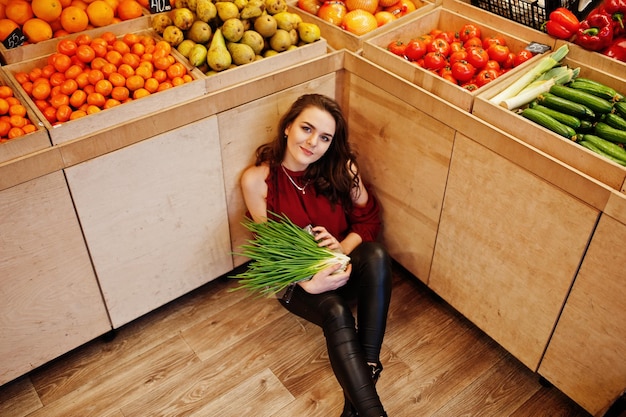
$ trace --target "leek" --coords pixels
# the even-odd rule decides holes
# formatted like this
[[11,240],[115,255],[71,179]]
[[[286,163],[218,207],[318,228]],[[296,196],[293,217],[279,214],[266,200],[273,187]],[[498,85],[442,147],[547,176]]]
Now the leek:
[[344,269],[351,259],[346,255],[320,246],[310,232],[297,226],[285,216],[275,215],[277,220],[269,219],[265,222],[257,223],[248,218],[241,224],[254,234],[254,239],[248,240],[248,244],[241,246],[241,252],[236,254],[252,259],[246,270],[230,278],[239,279],[239,286],[232,290],[236,290],[244,288],[265,295],[271,295],[279,292],[291,284],[309,279],[318,272],[332,265],[340,263]]
[[564,84],[572,80],[579,72],[579,68],[573,70],[566,66],[560,66],[551,69],[544,73],[514,96],[501,101],[500,105],[510,110],[518,108],[535,100],[539,95],[549,91],[552,86],[556,84]]
[[544,57],[530,70],[526,72],[519,78],[502,91],[489,100],[498,106],[503,101],[516,95],[543,74],[557,65],[566,56],[569,51],[567,44],[564,44],[552,53]]

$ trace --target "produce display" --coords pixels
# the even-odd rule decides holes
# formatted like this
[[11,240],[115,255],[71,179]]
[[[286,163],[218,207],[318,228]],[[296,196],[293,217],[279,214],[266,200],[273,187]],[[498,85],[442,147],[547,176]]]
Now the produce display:
[[4,143],[12,139],[21,137],[28,133],[36,131],[37,127],[32,123],[27,114],[27,108],[25,104],[20,101],[20,99],[15,96],[12,87],[5,85],[0,85],[0,144]]
[[544,26],[545,31],[554,37],[570,41],[588,50],[598,52],[615,59],[626,62],[626,27],[624,21],[624,17],[626,13],[626,0],[604,0],[599,6],[594,9],[580,22],[571,11],[564,8],[558,8],[552,12]]
[[12,74],[50,124],[55,125],[79,118],[189,82],[194,81],[187,68],[172,55],[172,48],[170,44],[146,34],[138,34],[128,33],[119,38],[111,32],[105,32],[101,36],[93,38],[83,33],[73,39],[67,38],[60,40],[56,46],[57,51],[47,57],[45,65]]
[[148,0],[8,0],[0,9],[0,39],[7,48],[17,47],[24,44],[41,42],[55,37],[59,37],[80,32],[97,27],[101,27],[142,16],[144,11],[148,4]]
[[211,0],[177,0],[172,11],[152,16],[152,27],[158,33],[192,64],[206,74],[211,75],[227,69],[246,64],[316,41],[320,39],[320,29],[316,24],[302,22],[299,15],[287,11],[287,3],[283,0],[245,0],[212,2]]
[[387,50],[443,78],[452,83],[472,91],[484,86],[509,70],[519,65],[533,57],[533,53],[529,50],[511,51],[504,37],[499,35],[483,36],[481,27],[473,23],[466,23],[454,31],[447,31],[440,29],[434,29],[427,33],[408,39],[395,39],[388,44]]
[[360,36],[416,10],[427,4],[420,0],[331,0],[327,1],[317,0],[298,0],[298,8],[316,16],[328,23],[339,27],[355,35]]
[[622,166],[626,166],[626,102],[622,93],[608,86],[591,79],[579,77],[579,69],[572,69],[560,63],[569,50],[566,44],[556,51],[545,57],[501,92],[490,99],[491,102],[517,112],[523,117],[546,128],[559,135],[576,142],[588,149]]

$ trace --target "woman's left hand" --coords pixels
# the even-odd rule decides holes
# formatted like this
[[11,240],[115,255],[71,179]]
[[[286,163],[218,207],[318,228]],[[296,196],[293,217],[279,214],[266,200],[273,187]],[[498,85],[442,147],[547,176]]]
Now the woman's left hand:
[[318,246],[325,247],[329,249],[337,252],[344,253],[343,248],[341,244],[333,235],[329,233],[325,227],[321,226],[316,226],[312,228],[315,238],[318,243]]

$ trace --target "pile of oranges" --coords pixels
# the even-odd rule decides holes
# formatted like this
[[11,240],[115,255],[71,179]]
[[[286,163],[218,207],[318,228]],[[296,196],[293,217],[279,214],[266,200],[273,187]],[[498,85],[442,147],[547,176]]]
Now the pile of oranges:
[[30,120],[27,115],[27,109],[14,94],[12,88],[6,85],[0,85],[0,143],[19,137],[37,130],[37,128]]
[[74,39],[65,38],[59,41],[55,53],[49,55],[44,66],[14,73],[14,77],[50,124],[54,125],[82,117],[186,83],[194,81],[188,69],[171,54],[172,49],[169,43],[148,35],[129,33],[119,38],[111,32],[106,32],[92,39],[88,34],[80,34]]
[[37,43],[53,38],[84,31],[96,27],[101,27],[142,16],[144,8],[148,8],[148,0],[0,0],[0,41],[4,41],[16,28],[21,28],[27,43]]
[[415,10],[425,4],[420,0],[305,0],[298,0],[298,7],[317,16],[321,19],[329,23],[340,27],[345,30],[358,36],[363,35],[381,26],[397,19]]

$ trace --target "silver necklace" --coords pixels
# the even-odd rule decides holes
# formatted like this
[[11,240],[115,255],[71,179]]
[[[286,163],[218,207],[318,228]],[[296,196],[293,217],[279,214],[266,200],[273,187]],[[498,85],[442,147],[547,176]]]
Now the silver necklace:
[[281,167],[283,171],[290,181],[294,186],[297,189],[303,194],[305,194],[305,189],[308,185],[310,181],[311,180],[307,180],[305,184],[302,186],[297,185],[295,181],[293,179],[287,172],[284,166],[281,163]]

